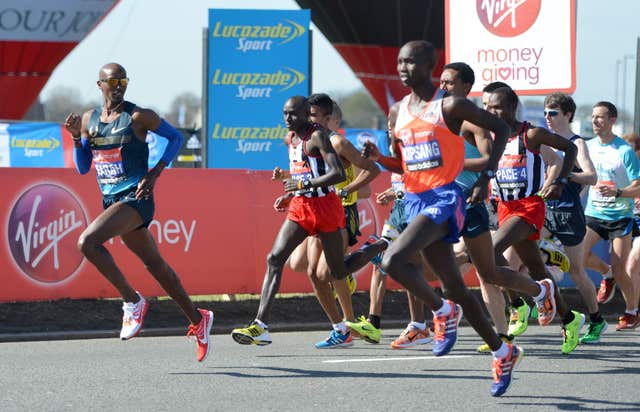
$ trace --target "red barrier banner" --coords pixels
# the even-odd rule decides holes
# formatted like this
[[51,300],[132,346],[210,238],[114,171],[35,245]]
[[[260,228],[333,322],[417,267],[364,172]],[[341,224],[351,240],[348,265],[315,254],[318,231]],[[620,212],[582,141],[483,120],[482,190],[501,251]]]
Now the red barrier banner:
[[[286,215],[273,210],[273,202],[281,193],[281,183],[270,181],[271,172],[194,169],[166,169],[155,188],[156,214],[149,228],[163,256],[180,277],[187,292],[195,295],[214,294],[259,293],[266,268],[266,256]],[[77,248],[78,237],[87,226],[102,210],[101,198],[93,170],[83,177],[72,169],[40,169],[4,168],[0,174],[2,222],[3,234],[0,238],[0,260],[2,264],[1,302],[47,300],[66,298],[98,298],[117,297],[118,293],[82,255]],[[166,295],[135,255],[117,238],[104,244],[133,286],[147,296]],[[361,243],[372,233],[379,233],[391,207],[382,207],[369,199],[360,202]],[[287,268],[283,277],[280,292],[311,292],[312,288],[305,273],[294,273]],[[356,274],[359,290],[368,290],[372,268],[370,264]],[[389,187],[389,174],[384,174],[372,184],[373,194]],[[475,277],[467,273],[466,280],[475,284]],[[396,282],[390,282],[389,288],[401,288]]]

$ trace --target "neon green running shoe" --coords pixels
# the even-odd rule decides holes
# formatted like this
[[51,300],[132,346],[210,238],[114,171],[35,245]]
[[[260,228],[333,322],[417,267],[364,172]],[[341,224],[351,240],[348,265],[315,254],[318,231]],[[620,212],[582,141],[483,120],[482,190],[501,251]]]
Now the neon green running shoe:
[[516,336],[520,336],[527,330],[528,326],[528,321],[531,309],[526,303],[518,307],[511,307],[511,316],[508,331],[508,335]]
[[599,342],[602,334],[607,330],[608,326],[607,322],[603,318],[602,321],[597,323],[589,323],[587,331],[578,341],[582,344],[595,344]]
[[357,322],[345,322],[348,328],[367,341],[367,342],[377,344],[380,342],[381,330],[373,326],[370,321],[363,316],[360,316]]
[[[477,348],[477,352],[480,353],[490,353],[491,349],[487,343],[483,343],[485,344],[481,345]],[[512,344],[515,338],[515,337],[510,335],[508,336],[500,334],[499,333],[500,338],[503,342],[508,344]]]
[[[349,289],[350,294],[352,295],[355,293],[357,286],[357,281],[354,275],[350,274],[344,279],[346,279]],[[333,294],[334,298],[337,298],[337,295],[332,283]]]
[[533,305],[533,308],[532,306],[531,311],[529,317],[532,319],[536,319],[538,318],[538,314],[537,305]]
[[579,340],[579,334],[581,329],[585,322],[585,315],[576,311],[571,311],[574,315],[574,320],[566,325],[563,325],[562,332],[563,337],[562,350],[562,354],[569,354],[577,347]]

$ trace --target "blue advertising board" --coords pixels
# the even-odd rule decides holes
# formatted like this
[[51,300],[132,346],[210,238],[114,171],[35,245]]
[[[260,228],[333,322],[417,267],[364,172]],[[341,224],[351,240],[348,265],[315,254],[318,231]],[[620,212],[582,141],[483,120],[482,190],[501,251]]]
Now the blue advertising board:
[[60,124],[56,123],[15,123],[8,126],[5,131],[8,139],[10,166],[15,167],[64,167],[63,148],[61,133]]
[[288,156],[283,140],[287,133],[282,116],[282,108],[287,98],[296,95],[308,95],[310,90],[309,71],[309,34],[310,10],[243,10],[209,9],[208,71],[208,154],[208,167],[215,168],[270,170],[277,165],[283,167],[288,164]]

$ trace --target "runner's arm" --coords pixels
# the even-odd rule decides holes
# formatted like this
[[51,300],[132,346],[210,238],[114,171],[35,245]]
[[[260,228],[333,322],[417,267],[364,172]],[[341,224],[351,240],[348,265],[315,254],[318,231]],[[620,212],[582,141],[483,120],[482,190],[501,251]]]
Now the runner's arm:
[[568,179],[579,184],[588,186],[597,184],[597,174],[594,166],[589,154],[585,141],[582,139],[577,139],[574,143],[578,149],[577,160],[578,165],[582,170],[582,172],[571,172]]
[[344,137],[338,134],[334,134],[331,138],[331,142],[337,154],[361,170],[354,180],[343,188],[348,194],[359,190],[366,185],[367,185],[380,174],[380,170],[376,164],[370,159],[363,158],[351,142]]

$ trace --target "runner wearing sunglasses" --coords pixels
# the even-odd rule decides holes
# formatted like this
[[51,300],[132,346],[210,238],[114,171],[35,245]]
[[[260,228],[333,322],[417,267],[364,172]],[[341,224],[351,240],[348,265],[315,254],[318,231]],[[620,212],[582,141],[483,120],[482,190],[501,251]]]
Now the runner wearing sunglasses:
[[[102,107],[86,111],[82,116],[72,113],[65,120],[65,126],[72,136],[74,145],[74,159],[78,171],[85,175],[94,164],[105,210],[83,231],[77,244],[83,254],[118,291],[124,299],[123,309],[124,313],[120,339],[127,340],[136,336],[141,329],[148,306],[147,300],[131,286],[109,252],[102,244],[119,235],[126,246],[142,260],[148,270],[168,294],[175,300],[191,323],[187,335],[195,335],[197,346],[197,360],[202,361],[207,357],[210,347],[210,332],[213,321],[213,312],[196,308],[182,286],[178,276],[162,257],[148,229],[154,214],[154,201],[153,192],[157,178],[175,156],[182,145],[183,135],[151,110],[140,107],[124,99],[129,80],[125,68],[116,63],[108,63],[100,69],[97,85],[102,95]],[[169,142],[161,159],[153,169],[148,169],[148,148],[145,137],[150,130],[166,138]]]

